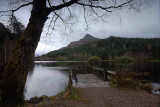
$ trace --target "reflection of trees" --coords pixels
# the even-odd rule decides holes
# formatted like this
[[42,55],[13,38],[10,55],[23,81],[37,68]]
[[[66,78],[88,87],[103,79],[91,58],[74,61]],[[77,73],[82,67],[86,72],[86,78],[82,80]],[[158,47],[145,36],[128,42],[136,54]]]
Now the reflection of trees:
[[88,63],[88,65],[90,65],[92,67],[101,67],[101,63],[103,62],[99,61],[101,62],[92,63]]
[[57,62],[57,65],[60,66],[67,66],[69,64],[66,62],[62,62],[61,61]]
[[151,80],[152,82],[153,78],[157,78],[156,75],[152,75],[153,72],[157,72],[156,67],[157,66],[153,66],[154,64],[155,63],[143,62],[138,62],[136,63],[128,64],[124,66],[123,64],[117,64],[117,62],[115,68],[116,73],[117,74],[112,76],[112,80],[111,82],[116,84],[116,85],[120,87],[129,88],[129,87],[132,88],[138,87],[144,89],[149,90],[151,89],[150,82]]

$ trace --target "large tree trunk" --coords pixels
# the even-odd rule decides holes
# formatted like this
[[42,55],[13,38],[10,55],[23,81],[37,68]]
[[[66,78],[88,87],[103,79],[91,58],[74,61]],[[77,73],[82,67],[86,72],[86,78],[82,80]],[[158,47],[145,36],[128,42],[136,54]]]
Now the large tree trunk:
[[9,60],[5,68],[4,72],[2,76],[1,84],[2,92],[2,101],[4,104],[8,104],[12,105],[15,104],[22,103],[24,99],[24,89],[28,71],[38,43],[40,39],[41,33],[45,22],[46,22],[48,14],[50,14],[46,12],[46,0],[34,0],[34,2],[30,18],[29,23],[27,26],[26,30],[25,30],[20,39],[16,44],[16,45],[13,51],[10,56]]

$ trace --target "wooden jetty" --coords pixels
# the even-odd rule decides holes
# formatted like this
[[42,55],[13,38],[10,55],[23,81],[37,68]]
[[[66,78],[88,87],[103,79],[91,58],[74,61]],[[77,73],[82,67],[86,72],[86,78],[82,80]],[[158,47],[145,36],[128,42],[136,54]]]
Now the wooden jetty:
[[[115,77],[117,81],[133,81],[145,83],[149,81],[142,77],[147,77],[147,79],[150,75],[150,73],[148,72],[143,72],[127,71],[119,71],[113,70],[109,68],[105,68],[93,67],[77,67],[72,70],[75,71],[73,70],[77,71],[72,73],[75,77],[76,78],[76,74],[94,74],[95,75],[102,80],[107,81],[105,80],[110,81],[114,81]],[[76,73],[75,75],[73,74],[75,73]]]

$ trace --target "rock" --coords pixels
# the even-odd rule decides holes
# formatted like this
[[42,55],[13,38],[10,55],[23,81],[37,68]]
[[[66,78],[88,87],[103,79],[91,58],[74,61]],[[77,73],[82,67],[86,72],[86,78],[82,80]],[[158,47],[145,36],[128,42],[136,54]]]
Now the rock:
[[29,98],[31,99],[26,101],[29,103],[31,103],[36,104],[41,102],[42,100],[43,102],[43,97],[32,97],[34,98]]
[[160,95],[160,84],[156,83],[155,83],[150,84],[154,87],[153,88],[151,92],[152,94],[156,94]]
[[152,94],[156,94],[160,95],[160,89],[152,89],[151,93],[152,91]]

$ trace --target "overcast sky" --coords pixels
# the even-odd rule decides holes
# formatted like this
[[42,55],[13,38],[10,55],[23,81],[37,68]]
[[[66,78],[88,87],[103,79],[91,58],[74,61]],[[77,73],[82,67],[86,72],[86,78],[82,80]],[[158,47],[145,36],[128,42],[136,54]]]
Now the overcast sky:
[[[62,31],[54,31],[51,35],[46,37],[45,32],[42,33],[42,36],[35,53],[36,55],[40,55],[47,52],[59,49],[59,48],[67,46],[70,42],[79,40],[85,36],[85,34],[90,34],[95,37],[100,38],[106,38],[112,35],[114,36],[129,37],[141,37],[145,38],[160,37],[160,1],[158,0],[153,0],[151,5],[149,4],[143,8],[142,8],[140,12],[136,12],[132,10],[130,10],[130,11],[126,9],[122,11],[115,11],[118,13],[108,13],[106,18],[105,19],[106,22],[99,21],[98,23],[91,21],[88,22],[89,26],[89,30],[85,30],[86,24],[83,17],[81,16],[77,18],[79,18],[78,22],[74,25],[73,24],[72,28],[73,31],[66,36]],[[16,16],[26,25],[27,25],[29,19],[31,6],[29,9],[22,9],[16,12]],[[7,7],[2,7],[2,4],[0,9],[4,8],[5,9]],[[3,19],[0,19],[0,20],[3,24]],[[47,22],[46,25],[48,24]]]

